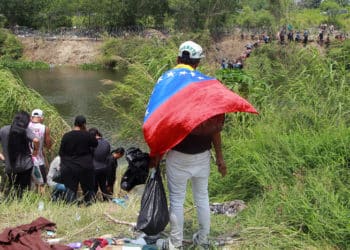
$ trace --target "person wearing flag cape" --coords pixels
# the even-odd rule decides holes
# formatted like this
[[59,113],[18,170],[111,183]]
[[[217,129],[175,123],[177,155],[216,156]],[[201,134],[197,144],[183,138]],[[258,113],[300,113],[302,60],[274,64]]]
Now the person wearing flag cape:
[[216,162],[219,171],[223,177],[228,173],[221,149],[221,131],[224,125],[225,113],[232,112],[244,112],[257,113],[254,107],[245,99],[234,93],[216,79],[205,75],[196,70],[201,60],[204,56],[202,47],[193,41],[186,41],[180,45],[177,60],[177,66],[165,72],[158,80],[151,95],[145,114],[143,126],[144,137],[150,149],[150,168],[158,166],[161,158],[166,154],[166,172],[170,206],[170,235],[166,249],[179,249],[183,248],[184,203],[186,192],[187,182],[191,180],[193,197],[196,205],[199,228],[193,236],[193,243],[205,248],[209,247],[208,237],[210,232],[210,213],[208,187],[208,180],[210,172],[211,148],[214,147]]

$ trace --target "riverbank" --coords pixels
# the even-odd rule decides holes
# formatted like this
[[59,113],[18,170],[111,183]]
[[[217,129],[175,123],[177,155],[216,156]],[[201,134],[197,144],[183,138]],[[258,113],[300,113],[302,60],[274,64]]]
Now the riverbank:
[[87,63],[91,63],[95,61],[99,55],[99,50],[103,42],[102,40],[82,39],[45,39],[33,37],[22,37],[18,36],[18,38],[22,43],[24,47],[24,51],[23,54],[26,59],[32,61],[42,61],[50,64],[59,65],[78,65]]
[[[55,65],[79,65],[89,63],[94,63],[99,57],[101,53],[100,50],[104,40],[81,38],[58,38],[52,39],[33,37],[18,36],[18,38],[22,43],[24,47],[23,55],[26,60],[33,61],[40,61]],[[231,58],[233,59],[239,57],[242,53],[246,44],[251,41],[246,39],[242,40],[235,36],[231,35],[223,38],[218,41],[213,43],[208,50],[205,60],[209,62],[209,64],[215,65],[219,67],[222,58]]]

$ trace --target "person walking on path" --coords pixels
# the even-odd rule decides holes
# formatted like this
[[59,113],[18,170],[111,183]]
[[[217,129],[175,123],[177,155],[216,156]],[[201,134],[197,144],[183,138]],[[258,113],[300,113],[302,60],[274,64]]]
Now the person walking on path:
[[[0,155],[0,159],[5,161],[5,171],[7,175],[9,185],[5,193],[7,197],[10,193],[11,189],[14,189],[15,193],[13,194],[20,198],[21,198],[24,191],[29,189],[31,184],[31,174],[33,166],[33,162],[32,157],[37,157],[39,150],[39,139],[35,137],[35,136],[28,127],[30,120],[30,114],[24,111],[19,111],[14,117],[11,125],[4,126],[0,130],[0,140],[3,152]],[[33,149],[32,153],[29,144],[33,142]]]
[[39,140],[39,148],[37,156],[34,156],[33,159],[34,165],[39,167],[42,178],[42,182],[40,183],[34,183],[39,185],[39,192],[43,192],[43,187],[47,182],[47,172],[48,164],[46,164],[47,160],[45,157],[44,148],[44,147],[49,150],[51,150],[52,142],[50,134],[50,130],[49,127],[43,124],[44,118],[44,114],[42,110],[40,109],[34,109],[32,112],[31,117],[31,121],[29,124],[29,128]]
[[63,183],[67,189],[65,197],[65,201],[69,203],[76,202],[78,186],[80,184],[83,192],[85,205],[90,205],[94,200],[95,193],[94,191],[95,187],[94,182],[94,171],[92,153],[91,149],[97,147],[98,143],[97,139],[86,130],[86,118],[80,115],[75,117],[74,126],[72,130],[64,134],[60,144],[59,155],[61,159],[61,174],[63,181]]

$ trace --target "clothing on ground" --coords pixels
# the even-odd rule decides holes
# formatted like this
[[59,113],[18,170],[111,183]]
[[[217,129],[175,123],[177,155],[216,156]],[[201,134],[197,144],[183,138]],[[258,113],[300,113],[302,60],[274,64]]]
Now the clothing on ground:
[[18,226],[17,227],[7,228],[0,234],[0,250],[12,250],[16,249],[21,250],[33,250],[31,249],[40,250],[45,250],[49,249],[56,250],[68,250],[73,249],[67,246],[59,244],[50,245],[41,238],[41,230],[54,230],[56,224],[42,217],[39,218],[31,222],[31,223]]

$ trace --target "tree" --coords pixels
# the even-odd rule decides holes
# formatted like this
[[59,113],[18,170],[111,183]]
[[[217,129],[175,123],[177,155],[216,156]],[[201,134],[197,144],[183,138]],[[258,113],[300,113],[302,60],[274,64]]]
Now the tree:
[[337,15],[338,15],[341,8],[337,2],[332,0],[326,0],[325,2],[324,0],[320,6],[320,9],[325,12],[327,13],[328,17],[328,22],[331,23],[336,24],[337,22]]
[[269,0],[269,10],[274,17],[275,17],[276,21],[280,21],[284,18],[288,20],[289,18],[289,13],[291,8],[294,4],[294,1],[292,0]]
[[322,0],[303,0],[299,2],[299,5],[306,8],[319,8],[320,4],[321,4]]
[[0,14],[0,28],[4,28],[6,21],[7,23],[7,18],[4,16],[6,15]]
[[104,10],[103,5],[103,1],[87,0],[80,0],[80,2],[79,3],[74,5],[73,7],[75,10],[75,14],[78,15],[81,19],[81,24],[90,29],[91,28],[98,28],[103,26],[103,16]]
[[241,2],[243,6],[248,6],[253,10],[255,11],[264,9],[268,9],[269,4],[268,1],[269,0],[242,0]]
[[173,0],[168,2],[169,4],[171,13],[174,17],[176,29],[192,31],[206,29],[214,30],[218,27],[222,27],[225,23],[228,17],[234,13],[237,9],[238,5],[237,1],[227,0],[198,0],[194,1],[188,0]]
[[246,6],[243,9],[243,10],[238,19],[239,23],[240,24],[242,28],[249,30],[254,29],[261,29],[265,31],[270,31],[271,27],[273,26],[275,21],[273,16],[266,10],[253,11],[250,7]]
[[32,27],[35,26],[35,19],[37,15],[41,12],[44,5],[44,0],[25,0],[27,1],[19,0],[0,0],[0,11],[7,19],[7,25],[11,27],[17,25],[24,26],[28,26]]
[[161,26],[164,24],[164,20],[167,13],[169,13],[169,5],[167,0],[141,0],[143,1],[138,1],[137,12],[138,19],[144,19],[148,17],[151,17],[154,21],[153,25],[157,26]]

